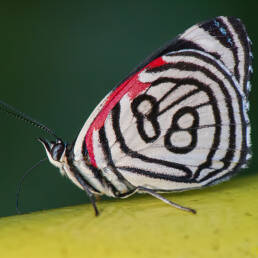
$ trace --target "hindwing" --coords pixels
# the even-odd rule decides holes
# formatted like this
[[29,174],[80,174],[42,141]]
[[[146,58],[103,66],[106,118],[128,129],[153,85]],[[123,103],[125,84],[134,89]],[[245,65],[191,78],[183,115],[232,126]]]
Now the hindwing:
[[247,99],[250,88],[249,80],[251,69],[251,62],[250,41],[242,24],[238,19],[229,17],[219,17],[215,19],[192,27],[149,57],[110,93],[99,105],[85,124],[78,137],[74,147],[75,159],[79,160],[84,158],[86,149],[88,158],[92,166],[100,169],[105,177],[105,171],[111,170],[120,175],[134,186],[143,186],[153,189],[166,191],[196,188],[223,180],[231,176],[241,167],[246,164],[249,157],[250,137],[249,119],[247,115],[248,105]]

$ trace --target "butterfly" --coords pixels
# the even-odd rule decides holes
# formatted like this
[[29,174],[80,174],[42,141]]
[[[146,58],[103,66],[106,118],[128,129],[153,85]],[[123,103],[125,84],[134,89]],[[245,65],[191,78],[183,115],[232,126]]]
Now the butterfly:
[[74,143],[69,144],[58,138],[54,141],[39,138],[45,149],[49,161],[55,166],[76,185],[87,193],[95,210],[95,214],[99,215],[94,196],[103,195],[118,198],[125,198],[137,192],[149,194],[177,208],[195,213],[195,210],[175,203],[163,197],[160,193],[196,189],[219,183],[230,178],[246,165],[251,156],[250,151],[250,125],[247,112],[249,108],[248,96],[251,88],[250,81],[252,55],[251,50],[251,43],[244,26],[238,18],[221,16],[211,20],[194,25],[149,56],[107,95],[96,108],[85,123]]

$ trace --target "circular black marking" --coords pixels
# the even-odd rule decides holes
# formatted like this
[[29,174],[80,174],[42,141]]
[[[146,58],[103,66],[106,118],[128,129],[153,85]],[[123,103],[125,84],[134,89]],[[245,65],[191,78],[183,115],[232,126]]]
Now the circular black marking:
[[[155,98],[152,96],[145,94],[141,95],[140,95],[136,98],[134,100],[131,105],[131,108],[134,115],[137,121],[137,128],[140,135],[143,140],[147,143],[155,141],[159,136],[160,134],[160,126],[157,120],[157,118],[159,111],[159,106]],[[144,114],[139,110],[139,106],[145,101],[149,102],[151,106],[151,108],[148,113]],[[146,124],[146,120],[150,122],[153,128],[154,134],[153,136],[149,136],[145,128]]]
[[[189,181],[192,177],[192,171],[187,167],[185,165],[173,162],[160,159],[153,158],[143,155],[140,153],[129,148],[121,131],[120,124],[120,105],[118,102],[115,107],[112,110],[112,119],[113,129],[116,135],[117,140],[120,144],[120,149],[129,156],[133,158],[141,159],[141,160],[146,162],[150,164],[152,163],[155,164],[159,164],[170,168],[174,168],[182,171],[186,174],[184,176],[168,175],[165,176],[167,180],[178,182],[189,182]],[[146,174],[146,176],[150,177],[154,177],[158,174],[154,174],[150,172]]]
[[[164,138],[164,146],[170,151],[176,153],[183,154],[187,153],[191,151],[196,147],[197,141],[197,129],[199,125],[199,115],[197,111],[193,108],[188,106],[178,110],[175,114],[172,119],[171,127],[168,129],[166,134]],[[193,117],[193,121],[192,124],[189,128],[183,128],[184,131],[188,132],[191,136],[191,141],[188,145],[180,147],[179,146],[175,146],[171,141],[171,137],[173,134],[182,130],[178,123],[179,119],[185,115],[189,114]]]

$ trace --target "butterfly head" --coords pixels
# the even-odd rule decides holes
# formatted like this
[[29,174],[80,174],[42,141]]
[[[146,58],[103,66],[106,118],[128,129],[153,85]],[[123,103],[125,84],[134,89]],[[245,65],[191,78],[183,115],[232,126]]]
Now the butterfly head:
[[56,141],[52,141],[50,142],[45,139],[41,138],[38,138],[39,142],[43,145],[47,154],[49,160],[51,164],[52,164],[60,169],[62,169],[63,165],[66,161],[66,154],[67,144],[66,144],[60,139],[56,139]]

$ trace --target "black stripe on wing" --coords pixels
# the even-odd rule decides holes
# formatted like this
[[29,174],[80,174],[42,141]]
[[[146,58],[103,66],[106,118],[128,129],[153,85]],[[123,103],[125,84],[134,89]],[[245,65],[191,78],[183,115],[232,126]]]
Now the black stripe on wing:
[[186,182],[185,177],[174,176],[169,174],[162,173],[149,171],[135,167],[123,166],[119,166],[118,169],[126,171],[135,173],[141,175],[146,176],[152,178],[161,179],[176,182],[183,182],[192,183],[196,183],[195,179],[187,179],[187,181]]

